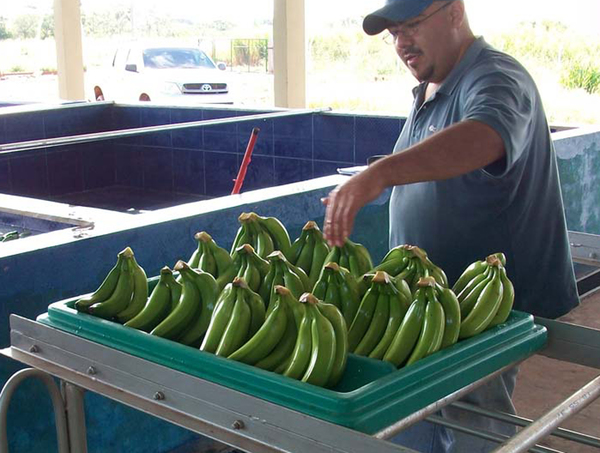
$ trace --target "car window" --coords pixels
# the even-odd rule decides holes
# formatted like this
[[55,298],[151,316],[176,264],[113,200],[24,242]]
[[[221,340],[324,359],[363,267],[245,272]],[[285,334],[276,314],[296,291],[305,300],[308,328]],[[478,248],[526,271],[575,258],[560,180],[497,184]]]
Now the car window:
[[115,56],[113,62],[113,67],[120,68],[124,68],[125,64],[125,60],[127,56],[128,52],[127,49],[119,49],[115,54]]
[[198,49],[190,48],[156,48],[143,50],[143,62],[145,67],[153,69],[186,68],[215,68],[214,64],[204,52]]

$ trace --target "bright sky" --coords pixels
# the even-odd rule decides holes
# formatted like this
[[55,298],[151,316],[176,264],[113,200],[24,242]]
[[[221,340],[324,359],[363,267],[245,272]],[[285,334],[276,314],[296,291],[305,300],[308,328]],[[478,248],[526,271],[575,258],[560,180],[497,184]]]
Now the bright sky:
[[[483,34],[501,28],[506,28],[520,21],[549,20],[558,20],[581,31],[600,34],[600,1],[596,0],[529,0],[465,0],[472,27],[477,34]],[[257,18],[271,18],[273,9],[273,0],[218,0],[213,3],[206,0],[81,0],[82,8],[90,10],[120,5],[132,5],[136,8],[161,10],[165,8],[174,15],[180,14],[188,17],[195,15],[212,20],[219,19],[251,23]],[[341,18],[355,17],[360,18],[383,5],[385,0],[305,0],[309,28],[314,29]],[[15,13],[43,9],[50,11],[54,0],[0,0],[0,16],[9,16]]]

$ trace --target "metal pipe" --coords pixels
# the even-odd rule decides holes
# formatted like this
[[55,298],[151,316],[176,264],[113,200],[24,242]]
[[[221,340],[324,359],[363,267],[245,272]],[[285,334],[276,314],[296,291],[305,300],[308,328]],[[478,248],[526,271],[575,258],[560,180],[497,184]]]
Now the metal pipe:
[[[518,416],[502,412],[492,411],[467,403],[461,402],[454,402],[451,406],[456,408],[481,415],[518,426],[522,427],[526,427],[531,424],[533,420]],[[595,437],[587,434],[558,427],[551,435],[582,444],[600,448],[600,438]]]
[[[508,436],[492,433],[488,431],[484,431],[467,427],[439,416],[430,416],[427,420],[445,427],[487,440],[500,443],[508,439]],[[547,447],[537,445],[530,448],[529,451],[535,453],[561,453],[563,452]]]
[[286,117],[297,116],[330,111],[330,107],[321,109],[304,109],[289,111],[268,113],[264,114],[248,115],[226,118],[196,121],[163,125],[150,126],[135,128],[85,134],[12,143],[0,144],[0,155],[24,151],[90,142],[120,138],[159,132],[169,131],[194,127],[220,125],[233,123],[263,120]]
[[505,372],[519,363],[519,361],[505,366],[486,376],[436,401],[376,433],[373,436],[379,439],[387,439],[392,437],[411,425],[419,421],[424,419],[437,411],[467,394],[483,384]]
[[69,440],[66,415],[63,398],[51,375],[36,369],[28,368],[19,371],[12,375],[5,384],[0,393],[0,453],[8,453],[7,419],[7,415],[10,402],[12,396],[20,384],[26,379],[30,377],[35,377],[41,380],[46,386],[50,394],[54,411],[57,435],[58,449],[58,453],[70,453]]
[[517,453],[526,451],[540,439],[544,437],[566,420],[566,419],[582,410],[600,396],[600,376],[598,376],[561,403],[514,436],[501,445],[494,453]]
[[87,433],[85,420],[84,389],[68,382],[61,381],[65,400],[68,425],[69,444],[71,451],[79,453],[87,453]]

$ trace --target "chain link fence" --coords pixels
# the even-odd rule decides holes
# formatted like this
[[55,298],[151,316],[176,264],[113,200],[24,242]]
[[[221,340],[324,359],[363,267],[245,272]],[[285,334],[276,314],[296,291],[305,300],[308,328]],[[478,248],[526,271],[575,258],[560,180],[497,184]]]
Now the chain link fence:
[[224,62],[233,71],[259,73],[272,72],[272,46],[267,39],[249,38],[251,39],[239,38],[231,39],[222,38],[218,39],[198,39],[198,45],[216,62]]

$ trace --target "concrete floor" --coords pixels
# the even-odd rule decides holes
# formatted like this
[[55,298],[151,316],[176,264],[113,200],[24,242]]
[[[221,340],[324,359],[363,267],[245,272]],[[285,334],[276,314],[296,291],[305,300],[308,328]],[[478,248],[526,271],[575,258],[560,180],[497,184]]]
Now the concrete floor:
[[[518,415],[530,419],[536,419],[560,403],[600,374],[600,370],[572,364],[536,355],[522,363],[515,392],[514,400]],[[583,298],[581,305],[570,313],[562,318],[563,321],[600,329],[600,290]],[[581,412],[569,419],[562,427],[600,438],[600,400],[596,400]],[[600,449],[549,436],[539,444],[566,453],[599,453]],[[230,450],[219,444],[200,440],[181,447],[169,453],[224,453]]]

